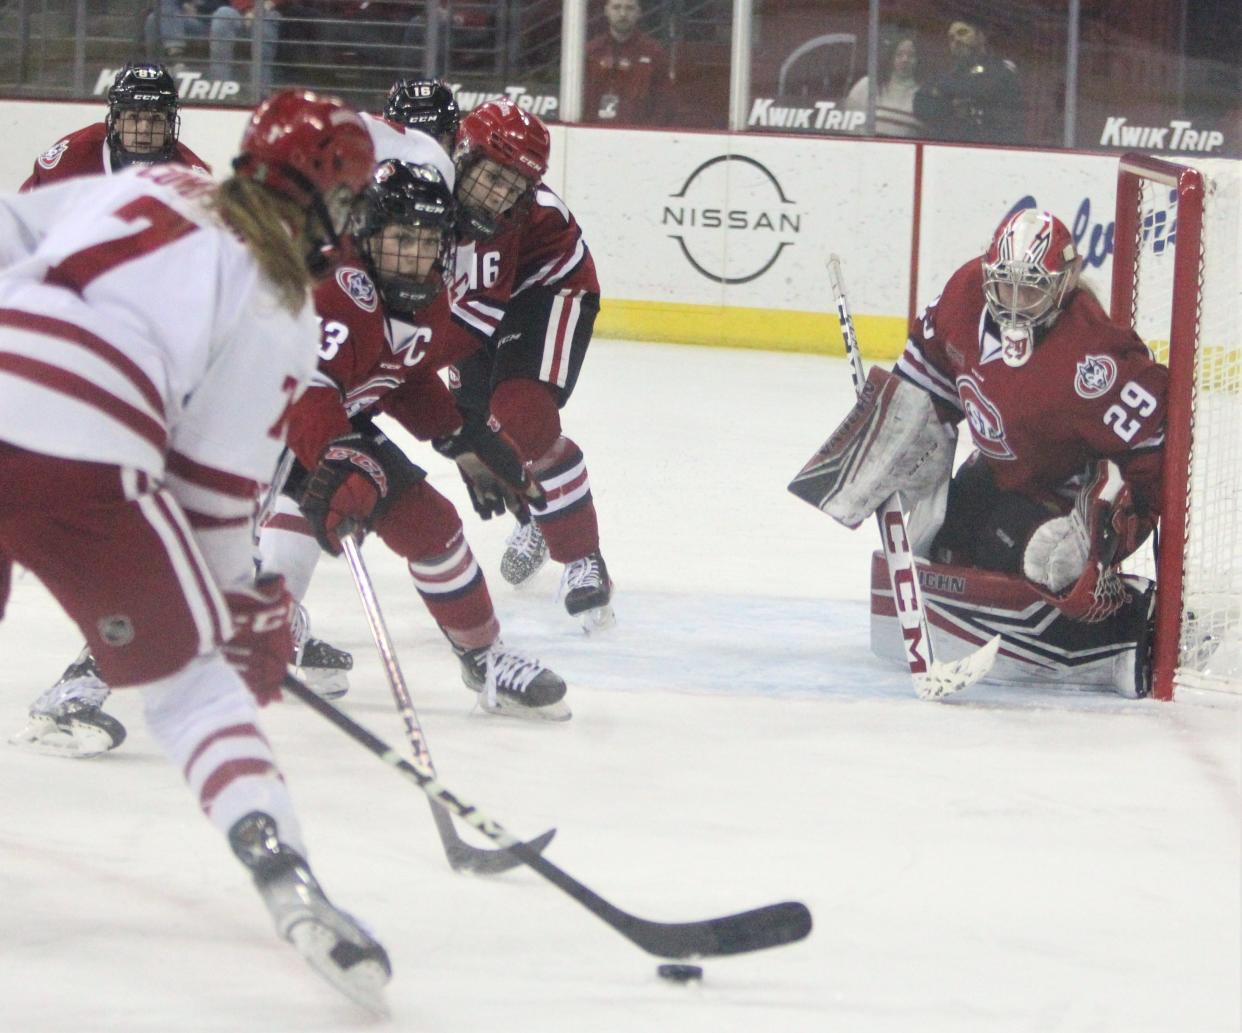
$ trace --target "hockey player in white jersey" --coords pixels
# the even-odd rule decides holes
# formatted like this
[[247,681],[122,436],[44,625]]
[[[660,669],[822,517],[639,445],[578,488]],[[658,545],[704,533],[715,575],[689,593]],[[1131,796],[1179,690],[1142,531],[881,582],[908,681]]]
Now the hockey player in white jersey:
[[149,732],[184,775],[201,808],[249,870],[278,930],[318,971],[358,1002],[380,1012],[390,967],[384,950],[355,920],[331,904],[310,872],[296,813],[271,749],[258,724],[256,707],[277,698],[291,648],[292,601],[280,578],[253,579],[251,527],[260,493],[283,445],[286,414],[315,367],[319,335],[309,295],[312,268],[323,263],[373,162],[373,148],[359,117],[339,100],[287,89],[259,105],[246,130],[233,176],[220,185],[185,167],[152,166],[50,186],[26,195],[0,196],[0,616],[14,563],[34,572],[78,626],[110,685],[140,690]]

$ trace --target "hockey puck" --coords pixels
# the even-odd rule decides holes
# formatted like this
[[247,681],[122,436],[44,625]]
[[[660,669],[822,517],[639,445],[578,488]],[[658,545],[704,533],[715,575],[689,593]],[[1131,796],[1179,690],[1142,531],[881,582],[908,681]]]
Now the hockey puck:
[[672,982],[683,983],[703,979],[703,970],[701,966],[684,964],[662,964],[657,967],[657,973],[661,978]]

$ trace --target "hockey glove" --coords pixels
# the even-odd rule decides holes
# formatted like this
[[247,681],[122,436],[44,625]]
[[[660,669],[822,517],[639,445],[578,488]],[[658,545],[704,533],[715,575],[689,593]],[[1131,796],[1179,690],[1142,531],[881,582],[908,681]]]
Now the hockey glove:
[[403,488],[424,478],[424,472],[409,461],[399,449],[378,432],[364,433],[356,431],[338,437],[327,446],[317,466],[307,481],[300,505],[321,546],[332,555],[340,555],[342,535],[369,530]]
[[506,509],[516,514],[529,506],[541,511],[547,503],[543,487],[532,476],[528,466],[523,463],[493,416],[485,424],[480,420],[469,420],[455,433],[434,439],[432,443],[438,452],[456,462],[473,507],[483,520],[504,514]]
[[241,676],[261,707],[281,698],[280,687],[294,649],[292,623],[295,604],[285,585],[283,575],[263,575],[251,586],[226,593],[225,597],[233,619],[234,635],[221,648],[223,654]]
[[1127,596],[1115,558],[1127,555],[1137,546],[1139,524],[1133,509],[1130,489],[1113,461],[1097,460],[1085,485],[1080,491],[1071,512],[1037,526],[1026,547],[1023,559],[1024,574],[1045,598],[1070,618],[1092,624],[1113,615],[1126,602]]

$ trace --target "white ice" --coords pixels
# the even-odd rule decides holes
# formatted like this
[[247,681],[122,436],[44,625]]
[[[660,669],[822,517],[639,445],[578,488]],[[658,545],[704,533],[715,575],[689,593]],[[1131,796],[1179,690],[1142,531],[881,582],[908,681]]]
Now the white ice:
[[[462,1033],[825,1031],[1201,1033],[1240,1026],[1239,711],[1193,703],[1125,702],[1112,695],[979,687],[943,704],[916,702],[903,672],[871,658],[867,643],[867,572],[874,527],[846,532],[784,490],[850,403],[848,370],[836,359],[596,341],[564,423],[587,454],[620,621],[610,635],[587,640],[554,601],[558,573],[545,569],[532,592],[514,593],[495,572],[506,527],[474,519],[451,467],[423,449],[435,483],[458,502],[511,643],[540,655],[568,678],[575,719],[560,727],[480,716],[398,560],[372,539],[366,550],[443,781],[523,836],[559,827],[548,856],[623,908],[660,921],[708,917],[783,899],[805,900],[817,923],[807,942],[761,954],[706,961],[702,986],[666,984],[654,975],[657,963],[526,869],[489,881],[450,872],[420,793],[295,701],[263,713],[301,813],[315,866],[329,893],[370,923],[393,955],[390,1029]],[[111,703],[131,737],[114,755],[78,763],[0,749],[0,1029],[7,1031],[329,1031],[373,1026],[274,937],[248,880],[143,729],[136,699],[121,692]],[[0,639],[5,734],[78,650],[78,636],[33,577],[19,577]],[[343,562],[323,562],[309,598],[317,631],[358,659],[346,711],[397,746],[404,739]]]

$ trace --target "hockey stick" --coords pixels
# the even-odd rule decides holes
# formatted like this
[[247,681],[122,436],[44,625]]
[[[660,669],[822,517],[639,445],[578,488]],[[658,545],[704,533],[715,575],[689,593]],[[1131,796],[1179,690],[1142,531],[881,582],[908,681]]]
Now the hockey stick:
[[616,907],[508,831],[496,821],[440,784],[430,769],[404,760],[389,746],[330,703],[320,698],[292,675],[285,676],[283,687],[415,784],[438,808],[446,808],[524,863],[648,954],[664,958],[689,958],[739,954],[792,943],[805,938],[813,928],[810,910],[800,902],[786,901],[722,917],[698,921],[670,923],[645,920]]
[[[391,692],[406,729],[408,739],[417,765],[435,777],[434,767],[428,745],[395,653],[359,544],[352,534],[342,537],[343,550],[351,571],[373,638],[379,651]],[[518,866],[522,862],[506,849],[488,849],[475,847],[463,841],[456,831],[449,813],[431,800],[432,814],[448,860],[452,869],[483,875],[497,874]],[[524,845],[534,853],[544,849],[556,833],[552,828]]]
[[[936,662],[916,566],[898,496],[894,494],[882,504],[876,515],[895,605],[916,695],[922,699],[938,699],[958,692],[983,678],[993,666],[1001,640],[999,634],[968,656],[952,662]],[[851,367],[851,373],[856,394],[862,394],[865,379],[859,343],[847,303],[839,256],[831,254],[828,267],[838,317]]]

